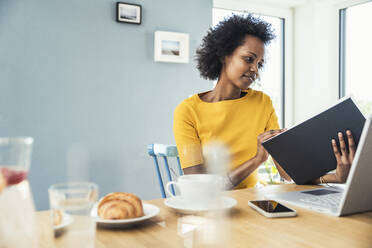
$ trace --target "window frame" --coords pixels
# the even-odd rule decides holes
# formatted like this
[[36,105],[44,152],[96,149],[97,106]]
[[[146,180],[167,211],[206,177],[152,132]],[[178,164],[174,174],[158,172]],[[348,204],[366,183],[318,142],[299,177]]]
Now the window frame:
[[345,69],[345,67],[346,41],[345,43],[346,35],[346,17],[347,19],[346,12],[347,8],[363,4],[370,2],[372,2],[371,0],[348,0],[336,5],[336,9],[338,13],[338,21],[339,31],[338,35],[339,57],[338,61],[339,65],[339,69],[338,73],[339,77],[338,79],[339,83],[339,98],[345,97],[346,93]]
[[344,9],[339,9],[339,98],[340,98],[344,97],[346,92],[345,89],[345,60],[346,44],[345,46],[346,32],[346,8],[342,8]]

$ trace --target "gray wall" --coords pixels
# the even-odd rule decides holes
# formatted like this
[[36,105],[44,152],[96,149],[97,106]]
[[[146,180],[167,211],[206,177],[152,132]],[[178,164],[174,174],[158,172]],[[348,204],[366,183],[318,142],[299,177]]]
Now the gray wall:
[[[141,26],[115,22],[115,0],[0,0],[0,136],[33,136],[35,140],[30,180],[37,209],[48,209],[47,189],[51,184],[68,180],[92,180],[100,186],[100,195],[115,191],[127,191],[135,193],[144,199],[161,197],[156,179],[152,160],[147,156],[146,145],[153,142],[174,143],[172,128],[173,110],[178,103],[191,94],[210,88],[211,83],[200,79],[193,60],[195,50],[212,22],[212,0],[154,0],[130,1],[142,5],[143,17]],[[153,33],[157,30],[189,33],[191,62],[187,64],[157,63],[153,61]]]

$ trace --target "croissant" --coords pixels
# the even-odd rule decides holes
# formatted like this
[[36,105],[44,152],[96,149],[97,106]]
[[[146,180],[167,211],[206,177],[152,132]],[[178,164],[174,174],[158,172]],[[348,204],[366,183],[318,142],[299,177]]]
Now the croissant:
[[119,192],[115,192],[107,195],[99,202],[98,207],[98,214],[101,218],[106,219],[124,219],[135,218],[140,217],[144,215],[143,210],[142,202],[140,198],[135,195],[130,193]]
[[54,210],[53,213],[53,225],[56,226],[60,225],[62,222],[62,212],[59,210]]
[[6,180],[3,175],[0,169],[0,192],[5,188],[7,183]]

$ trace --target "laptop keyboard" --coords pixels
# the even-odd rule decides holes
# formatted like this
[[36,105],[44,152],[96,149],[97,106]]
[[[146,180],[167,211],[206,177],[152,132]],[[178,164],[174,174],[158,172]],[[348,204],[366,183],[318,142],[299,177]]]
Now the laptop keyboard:
[[331,194],[320,196],[308,197],[300,199],[300,201],[313,204],[319,206],[327,208],[336,208],[339,206],[341,199],[341,195],[343,194],[337,193],[335,194]]

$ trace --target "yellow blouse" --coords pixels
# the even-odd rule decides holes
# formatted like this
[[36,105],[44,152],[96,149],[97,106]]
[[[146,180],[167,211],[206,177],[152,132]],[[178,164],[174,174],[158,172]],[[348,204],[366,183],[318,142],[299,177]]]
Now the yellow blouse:
[[[230,163],[227,170],[232,170],[255,156],[257,151],[257,136],[266,131],[279,128],[278,119],[275,113],[270,97],[260,91],[249,89],[246,95],[237,99],[220,101],[211,103],[202,101],[198,94],[191,96],[178,105],[174,113],[174,118],[173,129],[182,168],[203,164],[202,147],[209,142],[216,140],[223,143],[228,147],[230,154]],[[257,170],[235,187],[238,188],[253,187],[257,181]]]

